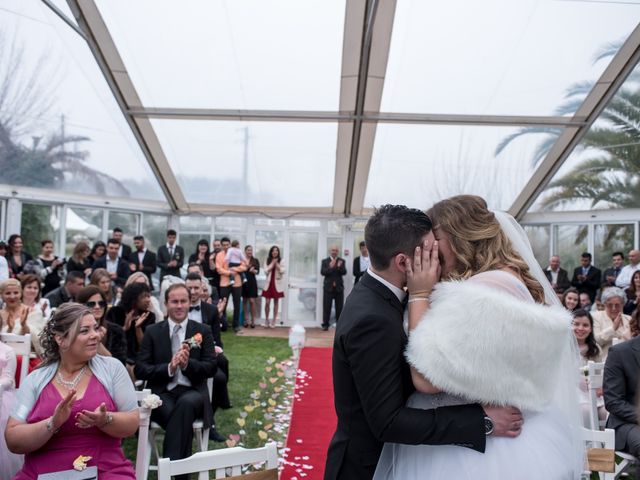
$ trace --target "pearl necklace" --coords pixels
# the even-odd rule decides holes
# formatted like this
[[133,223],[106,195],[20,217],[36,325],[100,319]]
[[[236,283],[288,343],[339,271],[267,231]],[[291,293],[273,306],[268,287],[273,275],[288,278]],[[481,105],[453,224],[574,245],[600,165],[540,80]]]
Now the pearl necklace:
[[87,364],[80,369],[78,373],[72,380],[68,381],[64,379],[60,370],[58,371],[56,380],[59,384],[65,388],[70,391],[76,389],[77,386],[86,370]]

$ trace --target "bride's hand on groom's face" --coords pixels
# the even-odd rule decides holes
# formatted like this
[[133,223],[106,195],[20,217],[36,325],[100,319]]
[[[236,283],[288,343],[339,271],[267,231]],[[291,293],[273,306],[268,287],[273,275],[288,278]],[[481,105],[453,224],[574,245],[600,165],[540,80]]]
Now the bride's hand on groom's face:
[[524,418],[521,411],[513,406],[503,407],[484,405],[483,406],[486,415],[491,418],[494,428],[492,436],[497,436],[514,438],[520,435],[524,422]]
[[429,294],[435,285],[439,281],[441,272],[438,254],[438,241],[425,241],[422,245],[415,248],[413,259],[407,257],[405,264],[407,280],[407,287],[410,294],[420,292]]

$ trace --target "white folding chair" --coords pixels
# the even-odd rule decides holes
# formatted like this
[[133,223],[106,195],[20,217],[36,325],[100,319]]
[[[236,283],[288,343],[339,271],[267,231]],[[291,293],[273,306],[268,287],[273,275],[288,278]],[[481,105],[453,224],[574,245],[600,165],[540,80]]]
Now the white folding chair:
[[[228,478],[239,479],[246,477],[250,479],[259,475],[260,480],[278,480],[278,454],[276,444],[272,442],[260,448],[248,449],[238,447],[197,453],[185,459],[171,461],[167,458],[160,459],[158,467],[158,480],[170,480],[171,476],[193,473],[198,473],[198,480],[209,480],[209,472],[214,471],[214,479]],[[265,471],[242,475],[242,466],[254,464],[265,461]],[[230,469],[231,477],[227,476],[227,469]]]
[[[597,390],[603,388],[603,384],[604,362],[595,362],[589,361],[587,366],[588,370],[588,390],[590,402],[589,407],[589,420],[591,430],[602,430],[606,425],[606,420],[599,420],[597,403],[598,399],[597,394]],[[616,450],[615,454],[623,460],[616,465],[616,470],[615,474],[612,478],[618,478],[626,469],[632,465],[637,464],[637,459],[628,453]]]
[[597,362],[589,361],[587,365],[587,378],[589,401],[589,425],[592,430],[602,430],[606,424],[606,420],[600,421],[598,413],[598,390],[603,388],[603,384],[604,362]]
[[0,333],[0,341],[12,347],[15,352],[17,357],[22,357],[19,377],[19,383],[22,384],[23,380],[28,376],[29,361],[31,350],[31,334],[22,335],[6,333]]
[[149,428],[151,412],[151,408],[143,407],[141,404],[144,398],[151,394],[151,389],[144,389],[140,391],[136,391],[136,395],[139,406],[140,421],[138,435],[138,440],[135,469],[136,473],[136,479],[141,480],[147,480],[148,474],[151,450],[151,445],[149,439]]
[[[615,450],[615,431],[611,429],[605,429],[604,431],[596,430],[591,430],[586,428],[582,428],[583,438],[588,448],[602,448],[610,450]],[[600,475],[600,480],[614,480],[616,477],[614,473],[604,472],[596,472]]]
[[[150,454],[147,462],[148,470],[157,470],[158,466],[151,463],[151,456],[155,456],[156,462],[160,460],[161,456],[159,452],[159,443],[164,435],[161,426],[155,422],[151,421],[149,427],[149,434]],[[208,450],[209,434],[209,428],[204,428],[204,423],[202,419],[196,419],[192,425],[194,432],[194,437],[198,448],[200,452],[205,452]],[[207,386],[210,399],[213,391],[213,378],[207,378]]]

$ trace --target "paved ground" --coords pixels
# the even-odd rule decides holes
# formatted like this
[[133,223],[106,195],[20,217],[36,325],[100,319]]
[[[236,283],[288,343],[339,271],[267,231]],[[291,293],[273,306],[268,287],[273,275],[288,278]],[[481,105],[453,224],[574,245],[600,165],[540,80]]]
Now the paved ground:
[[[306,346],[315,347],[332,347],[335,329],[331,327],[328,331],[324,331],[320,328],[306,328]],[[255,329],[245,328],[240,331],[238,335],[246,336],[269,337],[284,338],[288,338],[289,332],[289,327],[278,327],[271,329],[266,329],[257,325]]]

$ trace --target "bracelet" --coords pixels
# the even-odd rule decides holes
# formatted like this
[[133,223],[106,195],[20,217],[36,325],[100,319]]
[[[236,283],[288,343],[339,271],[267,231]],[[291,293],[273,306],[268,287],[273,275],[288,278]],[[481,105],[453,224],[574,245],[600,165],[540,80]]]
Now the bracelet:
[[99,427],[102,428],[103,428],[113,423],[113,413],[111,412],[106,412],[106,419],[104,423]]
[[46,427],[47,432],[52,433],[50,434],[54,435],[59,432],[60,428],[54,429],[53,424],[53,417],[50,417],[46,423],[45,425]]
[[412,303],[420,301],[424,301],[428,302],[429,301],[428,297],[419,297],[417,298],[413,298],[409,299],[407,303]]
[[431,290],[418,290],[420,291],[409,292],[410,297],[411,296],[414,296],[420,294],[425,294],[429,295],[431,292]]

